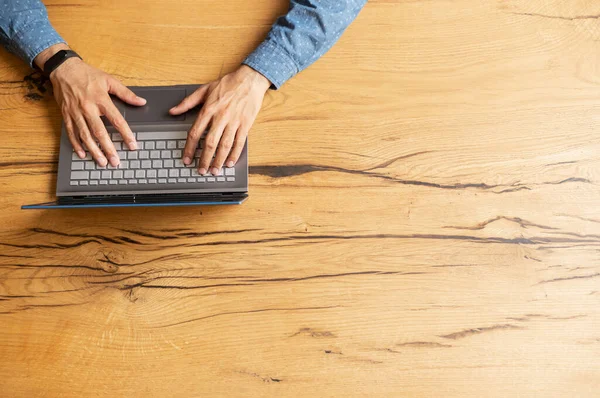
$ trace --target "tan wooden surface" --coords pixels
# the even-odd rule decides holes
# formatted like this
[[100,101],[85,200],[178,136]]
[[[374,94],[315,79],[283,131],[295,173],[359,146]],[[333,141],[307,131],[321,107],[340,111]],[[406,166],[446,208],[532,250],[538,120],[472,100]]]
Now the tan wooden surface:
[[[53,199],[60,119],[54,100],[26,80],[31,71],[12,55],[0,52],[0,397],[233,396],[600,397],[600,72],[600,3],[592,0],[485,0],[427,1],[373,0],[330,53],[276,92],[270,92],[250,136],[251,191],[249,201],[240,207],[62,211],[20,211],[20,205]],[[287,1],[128,0],[116,1],[47,0],[52,23],[86,60],[132,85],[203,83],[232,70],[264,37],[275,17],[287,9]]]

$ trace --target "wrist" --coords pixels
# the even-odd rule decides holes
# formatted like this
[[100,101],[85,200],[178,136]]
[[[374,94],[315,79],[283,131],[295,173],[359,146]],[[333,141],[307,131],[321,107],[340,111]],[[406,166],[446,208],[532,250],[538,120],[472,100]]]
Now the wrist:
[[243,64],[237,69],[236,73],[240,74],[244,80],[248,80],[251,84],[259,90],[264,93],[270,88],[271,82],[263,75],[257,71],[247,65]]
[[35,57],[34,62],[35,65],[42,70],[43,70],[45,63],[54,55],[61,50],[70,50],[69,46],[64,43],[61,43],[50,46],[41,52]]

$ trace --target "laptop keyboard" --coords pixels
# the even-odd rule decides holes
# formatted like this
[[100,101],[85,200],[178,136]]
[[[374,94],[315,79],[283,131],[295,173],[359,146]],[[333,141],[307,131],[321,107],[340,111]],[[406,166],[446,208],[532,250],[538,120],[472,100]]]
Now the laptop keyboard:
[[120,158],[120,165],[116,168],[109,165],[102,167],[98,166],[87,151],[85,159],[80,159],[74,152],[72,156],[70,178],[70,186],[130,185],[163,185],[187,183],[226,183],[235,182],[235,168],[223,167],[217,176],[210,174],[200,175],[197,170],[201,150],[203,146],[203,139],[201,139],[192,163],[186,166],[182,161],[182,155],[187,136],[187,131],[179,132],[140,132],[134,133],[139,149],[133,152],[127,149],[120,134],[112,132],[111,137]]

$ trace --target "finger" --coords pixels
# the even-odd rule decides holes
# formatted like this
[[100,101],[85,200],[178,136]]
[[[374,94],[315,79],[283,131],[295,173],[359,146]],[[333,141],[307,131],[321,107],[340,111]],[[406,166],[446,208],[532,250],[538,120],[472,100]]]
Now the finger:
[[108,101],[103,105],[101,105],[101,109],[107,118],[115,128],[122,136],[124,141],[130,150],[137,150],[137,144],[133,133],[125,120],[122,115],[110,100],[106,100]]
[[80,140],[85,146],[95,160],[101,167],[105,167],[107,165],[107,161],[104,155],[94,140],[91,134],[86,121],[84,117],[81,116],[74,120],[74,121],[78,131]]
[[[199,165],[199,174],[206,174],[219,143],[225,127],[227,121],[221,120],[215,121],[213,118],[210,129],[204,140],[204,147],[201,154]],[[214,173],[212,174],[217,174],[214,169],[210,171]]]
[[232,148],[234,141],[236,137],[236,133],[238,129],[238,125],[229,123],[225,129],[219,143],[215,158],[212,163],[212,170],[213,174],[218,174],[222,167]]
[[108,93],[115,95],[122,100],[129,104],[138,106],[142,106],[146,104],[146,100],[143,98],[138,96],[132,91],[124,85],[119,81],[113,78],[109,78],[109,86]]
[[65,114],[64,118],[65,128],[70,142],[75,152],[82,160],[85,156],[85,152],[78,137],[75,132],[75,127],[70,116]]
[[245,145],[247,136],[248,136],[249,128],[243,125],[238,129],[233,147],[226,162],[226,167],[233,167],[237,162],[242,152]]
[[183,163],[187,165],[191,163],[192,160],[199,141],[207,126],[211,119],[212,115],[205,112],[202,112],[198,117],[191,128],[188,134],[184,151]]
[[91,136],[96,139],[99,143],[111,166],[116,167],[119,165],[119,158],[112,142],[105,127],[97,113],[88,113],[86,117],[87,124],[90,130]]
[[209,84],[202,86],[195,91],[190,95],[182,100],[182,102],[169,110],[172,115],[178,115],[186,112],[204,101],[206,95],[208,90]]

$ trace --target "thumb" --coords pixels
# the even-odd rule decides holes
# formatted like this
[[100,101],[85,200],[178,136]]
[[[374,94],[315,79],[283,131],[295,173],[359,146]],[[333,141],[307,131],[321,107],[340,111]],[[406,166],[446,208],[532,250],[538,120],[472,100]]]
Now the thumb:
[[111,79],[109,82],[109,93],[115,95],[122,100],[127,103],[131,105],[142,106],[146,104],[146,100],[143,98],[138,96],[132,91],[116,79]]
[[203,85],[186,98],[182,100],[182,102],[169,110],[172,115],[178,115],[186,112],[197,105],[203,102],[208,92],[208,85]]

